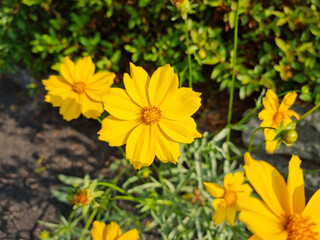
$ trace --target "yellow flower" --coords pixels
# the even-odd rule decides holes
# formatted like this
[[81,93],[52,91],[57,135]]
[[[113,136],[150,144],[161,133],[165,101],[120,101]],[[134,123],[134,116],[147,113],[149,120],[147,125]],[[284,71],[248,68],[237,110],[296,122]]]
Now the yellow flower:
[[244,169],[248,180],[255,190],[260,196],[262,200],[252,197],[243,198],[238,202],[241,209],[239,219],[246,224],[249,230],[255,234],[249,240],[313,240],[320,239],[320,209],[319,205],[320,199],[320,190],[317,191],[305,207],[305,196],[303,174],[302,170],[300,166],[301,161],[298,156],[293,155],[289,163],[289,171],[287,183],[278,171],[272,166],[266,162],[262,161],[253,160],[248,152],[246,153]]
[[111,222],[110,224],[106,225],[105,223],[97,221],[94,221],[93,224],[91,231],[91,235],[93,239],[94,240],[138,240],[139,238],[138,230],[137,229],[133,229],[123,234],[122,233],[120,228],[116,222]]
[[81,113],[86,117],[95,119],[100,116],[103,111],[102,101],[102,97],[109,89],[113,82],[115,75],[114,73],[106,72],[101,72],[94,74],[95,70],[95,67],[90,56],[80,59],[75,63],[70,60],[69,57],[65,57],[62,64],[60,66],[60,72],[62,76],[52,75],[47,79],[42,81],[43,84],[48,92],[44,100],[51,103],[55,107],[60,107],[60,113],[66,121],[78,118]]
[[160,161],[165,163],[170,162],[177,163],[180,153],[179,142],[188,143],[194,142],[194,139],[202,136],[196,129],[196,122],[190,117],[200,106],[200,93],[195,92],[190,88],[183,88],[177,89],[179,84],[177,75],[169,64],[157,69],[150,78],[146,71],[142,68],[130,63],[130,69],[131,77],[126,73],[124,76],[124,83],[126,90],[115,88],[111,88],[109,92],[103,98],[104,109],[111,114],[102,121],[102,129],[98,132],[100,140],[109,142],[110,146],[120,146],[126,143],[126,156],[135,169],[139,169],[143,166],[149,166],[153,161],[156,155]]
[[234,173],[229,173],[225,176],[224,181],[224,188],[219,185],[220,184],[214,183],[204,182],[205,187],[212,197],[217,198],[213,200],[212,205],[215,210],[213,214],[212,219],[215,225],[217,225],[221,223],[225,220],[233,226],[235,220],[236,212],[239,211],[238,200],[244,197],[250,196],[252,189],[248,184],[243,184],[244,180],[245,180],[243,172],[238,172]]
[[[291,92],[285,95],[282,102],[279,107],[279,101],[277,95],[270,89],[268,89],[266,95],[262,100],[263,101],[264,109],[260,112],[258,116],[261,121],[260,127],[269,127],[277,129],[281,128],[280,127],[282,121],[284,126],[284,127],[293,122],[291,117],[294,116],[299,120],[299,115],[294,111],[289,109],[294,103],[296,99],[297,95],[295,92]],[[266,141],[266,149],[269,153],[273,153],[278,144],[280,139],[273,141],[277,134],[274,129],[264,129],[264,133]]]

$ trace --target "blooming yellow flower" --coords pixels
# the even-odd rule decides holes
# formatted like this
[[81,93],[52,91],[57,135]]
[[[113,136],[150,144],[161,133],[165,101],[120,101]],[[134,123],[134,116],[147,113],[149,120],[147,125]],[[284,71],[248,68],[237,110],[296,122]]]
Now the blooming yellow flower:
[[105,223],[97,221],[94,221],[93,224],[91,231],[91,235],[93,239],[94,240],[138,240],[139,238],[138,230],[137,229],[133,229],[123,234],[122,233],[120,228],[116,222],[111,222],[110,224],[106,225]]
[[190,117],[200,106],[200,93],[195,92],[190,88],[178,88],[179,83],[178,78],[173,69],[170,65],[166,65],[157,69],[150,78],[146,71],[142,68],[130,63],[130,69],[131,77],[126,73],[124,76],[124,83],[126,90],[115,88],[111,88],[109,92],[103,98],[104,109],[111,114],[102,121],[102,129],[98,132],[100,140],[109,142],[110,146],[120,146],[126,143],[126,156],[135,169],[139,169],[143,166],[149,166],[153,161],[156,155],[161,162],[168,162],[177,163],[180,153],[179,142],[190,143],[195,139],[202,136],[196,129],[196,122]]
[[75,63],[70,60],[69,57],[65,57],[62,64],[60,66],[60,72],[62,76],[52,75],[47,79],[42,81],[43,84],[48,92],[44,100],[51,103],[55,107],[60,107],[60,113],[66,121],[78,118],[81,113],[86,117],[95,119],[100,116],[103,111],[102,101],[102,97],[109,89],[112,84],[116,74],[104,71],[94,74],[95,70],[95,67],[90,56],[80,59]]
[[[277,95],[270,89],[268,89],[266,95],[262,100],[263,101],[264,109],[260,112],[258,116],[261,121],[260,127],[269,127],[279,129],[282,121],[284,126],[286,126],[294,121],[290,117],[294,116],[299,120],[299,115],[294,111],[289,109],[294,103],[296,99],[297,95],[295,92],[291,92],[285,95],[282,102],[279,107],[279,101]],[[279,143],[280,139],[273,141],[277,134],[274,129],[264,129],[264,133],[266,141],[266,149],[269,153],[273,153]]]
[[243,184],[244,180],[245,180],[243,172],[238,172],[234,173],[229,173],[225,175],[224,182],[224,188],[219,185],[220,184],[214,183],[204,182],[205,187],[212,197],[217,198],[213,200],[212,205],[215,210],[213,214],[212,219],[215,225],[217,225],[221,223],[225,220],[233,226],[235,220],[236,212],[239,211],[238,200],[244,197],[250,196],[252,189],[248,184]]
[[287,180],[287,184],[279,172],[272,166],[264,161],[259,161],[252,159],[249,153],[246,153],[244,169],[248,180],[255,190],[260,196],[262,200],[252,197],[243,198],[238,202],[241,209],[239,219],[246,224],[249,230],[255,234],[249,240],[313,240],[320,239],[320,209],[319,205],[320,199],[320,190],[317,191],[305,207],[305,196],[303,174],[302,170],[300,166],[301,161],[298,156],[293,155],[289,163],[289,172]]

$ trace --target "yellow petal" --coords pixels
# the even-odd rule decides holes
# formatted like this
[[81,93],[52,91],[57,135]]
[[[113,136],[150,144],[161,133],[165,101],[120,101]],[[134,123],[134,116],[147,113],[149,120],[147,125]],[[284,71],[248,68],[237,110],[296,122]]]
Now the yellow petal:
[[240,186],[241,186],[245,179],[244,176],[244,172],[235,172],[234,174],[232,173],[228,173],[224,178],[224,188],[227,189],[235,189]]
[[253,235],[247,240],[264,240],[255,235]]
[[86,85],[85,91],[90,97],[96,101],[102,101],[102,97],[107,93],[113,83],[114,77],[115,79],[115,75],[114,73],[106,72],[100,72],[91,77],[89,82]]
[[99,136],[99,140],[108,142],[110,146],[120,146],[126,144],[128,137],[134,128],[140,124],[140,122],[139,121],[129,120],[130,121],[122,120],[118,119],[110,115],[102,121],[102,127],[100,131],[97,133],[101,136]]
[[80,103],[79,102],[79,96],[74,97],[76,98],[67,98],[62,104],[60,108],[60,114],[63,115],[63,118],[68,121],[78,118],[80,116],[82,107]]
[[102,222],[96,221],[94,221],[92,225],[91,231],[91,235],[93,239],[94,240],[105,240],[104,236],[104,232],[106,228],[106,224]]
[[97,119],[97,117],[101,116],[101,115],[103,111],[103,107],[102,102],[97,102],[88,97],[86,94],[80,94],[82,105],[82,113],[86,118],[90,118]]
[[118,88],[111,88],[107,93],[107,94],[103,96],[103,101],[104,109],[112,115],[117,118],[124,120],[134,120],[140,118],[142,113],[142,109],[132,101],[125,90]]
[[76,77],[75,81],[77,82],[81,82],[85,83],[90,80],[90,79],[93,75],[95,71],[95,66],[90,56],[88,56],[78,60],[77,61],[75,65],[75,77]]
[[178,161],[178,157],[180,156],[180,150],[179,143],[170,139],[158,126],[156,127],[157,131],[156,151],[156,155],[159,160],[165,163],[170,162],[174,163],[175,165]]
[[302,213],[305,207],[305,197],[304,182],[302,169],[300,167],[301,161],[298,156],[294,155],[293,155],[289,163],[289,172],[287,180],[287,186],[289,194],[292,212],[290,213]]
[[148,107],[149,103],[147,97],[147,87],[149,83],[150,79],[150,78],[146,71],[141,67],[137,67],[132,63],[130,63],[130,72],[131,78],[128,74],[124,73],[124,79],[123,79],[126,90],[128,94],[132,99],[135,103],[142,107]]
[[186,117],[188,117],[195,113],[199,108],[201,104],[201,100],[200,95],[202,94],[194,91],[190,88],[181,88],[176,91],[176,93],[170,98],[165,98],[163,102],[160,107],[162,112],[163,117],[174,120]]
[[178,80],[177,75],[174,74],[174,71],[172,67],[168,64],[164,66],[157,69],[151,77],[150,82],[148,88],[148,93],[149,99],[151,106],[159,106],[162,102],[165,99],[171,96],[178,88],[179,83]]
[[55,96],[48,94],[45,97],[45,101],[48,102],[53,103],[51,104],[55,107],[60,107],[63,103],[64,99],[59,96]]
[[273,117],[274,113],[273,111],[267,109],[264,109],[258,114],[258,118],[261,120],[266,120],[271,122],[273,121]]
[[132,131],[128,138],[126,148],[126,156],[135,169],[139,169],[143,166],[147,166],[151,165],[155,158],[156,142],[155,125],[150,125],[140,124]]
[[222,198],[223,197],[225,192],[224,188],[220,187],[222,186],[216,183],[204,182],[204,185],[206,189],[212,197],[218,198]]
[[120,228],[116,222],[110,222],[112,223],[108,224],[104,231],[104,236],[103,240],[117,240],[119,236],[121,236],[122,232],[121,234],[121,230]]
[[297,119],[299,119],[299,117],[298,113],[294,112],[296,111],[291,110],[287,110],[286,113],[290,118],[293,116]]
[[45,87],[45,88],[49,93],[51,95],[59,96],[64,99],[65,99],[70,96],[70,95],[72,91],[72,87],[63,77],[54,75],[51,75],[48,80],[43,80],[42,82]]
[[[320,209],[319,205],[320,201],[320,190],[319,188],[313,196],[312,196],[303,212],[303,215],[311,217],[311,221],[314,221],[317,225],[317,227],[320,231]],[[320,232],[319,233],[320,235]]]
[[176,121],[170,120],[163,118],[162,117],[159,123],[158,123],[161,129],[167,136],[175,141],[185,143],[190,143],[194,141],[194,138],[199,138],[202,136],[196,129],[196,124],[194,120],[190,117],[186,117],[188,118],[183,118]]
[[239,215],[239,220],[243,222],[247,225],[248,229],[258,237],[265,240],[277,239],[278,240],[287,240],[287,234],[285,228],[286,220],[284,216],[278,216],[273,213],[268,206],[258,199],[253,197],[243,198],[238,200],[238,206],[241,211]]
[[76,82],[75,69],[75,64],[71,61],[69,57],[68,56],[63,59],[63,63],[61,64],[60,65],[60,72],[63,77],[71,84],[72,84]]
[[274,141],[273,141],[277,134],[276,133],[274,129],[265,129],[264,132],[265,137],[266,141],[266,151],[272,154],[273,154],[273,153],[277,146],[279,142],[279,139]]
[[271,154],[273,154],[278,145],[279,140],[275,140],[277,141],[266,141],[266,151],[270,153]]
[[137,229],[133,229],[129,231],[120,236],[117,240],[138,240],[139,238],[139,233]]
[[237,190],[237,196],[239,200],[240,198],[250,196],[250,194],[251,194],[253,190],[250,186],[249,184],[242,184],[242,185],[235,188],[236,192]]
[[246,173],[247,179],[267,205],[274,213],[275,215],[280,216],[287,214],[288,215],[290,214],[289,201],[289,196],[287,187],[285,181],[279,172],[271,165],[264,161],[257,161],[251,158],[250,154],[246,153],[244,157],[245,159],[245,163],[244,168]]
[[[221,224],[225,219],[226,221],[226,215],[227,213],[226,208],[218,208],[220,209],[215,209],[213,213],[212,218],[214,225],[217,225]],[[225,200],[220,199],[216,199],[213,201],[219,200],[220,202]]]
[[231,207],[227,207],[226,210],[226,222],[227,222],[233,226],[235,226],[235,219],[237,211],[237,210],[236,206],[229,206]]
[[268,89],[266,94],[262,101],[263,101],[263,106],[264,104],[265,109],[275,112],[277,111],[279,107],[279,103],[277,95],[270,89]]
[[284,112],[288,110],[294,103],[296,99],[297,95],[297,93],[295,92],[289,92],[291,93],[287,93],[283,99],[280,105],[279,110],[280,111]]

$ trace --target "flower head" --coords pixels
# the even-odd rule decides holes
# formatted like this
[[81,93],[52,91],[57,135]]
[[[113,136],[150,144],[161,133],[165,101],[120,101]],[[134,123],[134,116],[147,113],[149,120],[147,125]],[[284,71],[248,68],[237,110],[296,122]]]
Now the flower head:
[[212,204],[215,210],[213,214],[212,219],[215,225],[217,225],[221,223],[225,220],[233,226],[235,221],[236,213],[239,209],[238,200],[244,197],[250,196],[252,191],[251,187],[247,184],[243,184],[244,180],[245,180],[243,172],[238,172],[234,173],[229,173],[225,176],[224,181],[224,188],[219,185],[220,184],[214,183],[204,182],[205,187],[212,197],[217,198],[213,200]]
[[123,234],[122,233],[120,228],[116,222],[111,222],[110,224],[106,225],[105,223],[97,221],[94,221],[93,224],[91,231],[91,235],[93,239],[94,240],[138,240],[139,238],[138,230],[136,229],[131,230]]
[[285,127],[293,122],[292,115],[299,119],[299,115],[294,111],[288,109],[292,106],[296,99],[297,95],[294,91],[286,94],[282,102],[279,107],[279,101],[277,95],[270,89],[268,89],[266,95],[262,100],[263,101],[264,109],[260,112],[258,116],[261,121],[260,127],[270,127],[275,129],[264,129],[264,133],[266,141],[266,149],[269,153],[273,153],[279,143],[280,139],[274,140],[277,135],[275,128],[276,129],[280,129],[281,123]]
[[126,73],[124,76],[124,83],[126,90],[115,88],[111,88],[109,92],[103,97],[104,109],[111,114],[102,121],[102,129],[98,132],[100,140],[109,142],[110,146],[120,146],[126,143],[126,156],[135,169],[139,169],[143,166],[149,166],[153,161],[156,155],[160,161],[167,163],[168,162],[177,163],[180,153],[179,142],[190,143],[195,139],[202,136],[196,129],[196,122],[190,117],[200,106],[200,93],[195,92],[190,88],[178,88],[179,83],[177,76],[170,65],[166,65],[157,69],[150,78],[144,69],[131,63],[130,68],[131,77]]
[[300,167],[301,161],[298,156],[293,155],[289,163],[289,171],[287,183],[276,169],[266,162],[252,159],[249,153],[246,153],[244,169],[248,180],[255,190],[260,196],[262,200],[252,197],[243,198],[238,202],[241,209],[239,219],[246,224],[249,230],[255,234],[249,239],[262,240],[268,240],[272,239],[279,240],[315,240],[320,238],[320,210],[319,206],[320,196],[320,190],[317,191],[305,207],[305,197],[303,173]]
[[51,102],[53,106],[60,107],[60,114],[62,114],[64,119],[68,121],[78,118],[81,113],[86,117],[95,119],[100,116],[103,111],[102,101],[102,97],[109,89],[113,82],[115,75],[114,73],[106,72],[101,72],[94,74],[95,70],[95,67],[90,56],[80,59],[75,63],[70,60],[69,57],[65,57],[62,64],[60,66],[60,72],[62,76],[52,75],[47,79],[42,81],[48,93],[45,97],[45,102]]

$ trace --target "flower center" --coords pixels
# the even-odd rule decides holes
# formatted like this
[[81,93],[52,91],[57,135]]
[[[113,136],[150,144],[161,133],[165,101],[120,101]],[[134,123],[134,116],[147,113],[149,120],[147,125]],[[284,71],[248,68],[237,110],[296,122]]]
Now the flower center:
[[72,87],[73,91],[75,91],[75,92],[80,94],[84,92],[85,88],[85,84],[82,82],[77,82],[79,83],[75,83]]
[[273,123],[278,127],[279,127],[281,123],[284,119],[285,116],[283,112],[276,112],[273,117]]
[[232,206],[236,203],[237,199],[237,193],[235,191],[231,190],[226,190],[223,197],[224,197],[225,203],[226,201],[227,206]]
[[312,229],[316,227],[316,223],[312,222],[310,217],[303,217],[303,216],[299,214],[296,214],[292,215],[287,218],[286,229],[288,232],[288,236],[287,240],[314,240],[319,239],[318,234],[319,233],[312,231],[314,230]]
[[143,109],[143,121],[147,124],[153,124],[159,122],[160,118],[162,117],[161,112],[157,107],[153,106],[154,107],[147,107]]

